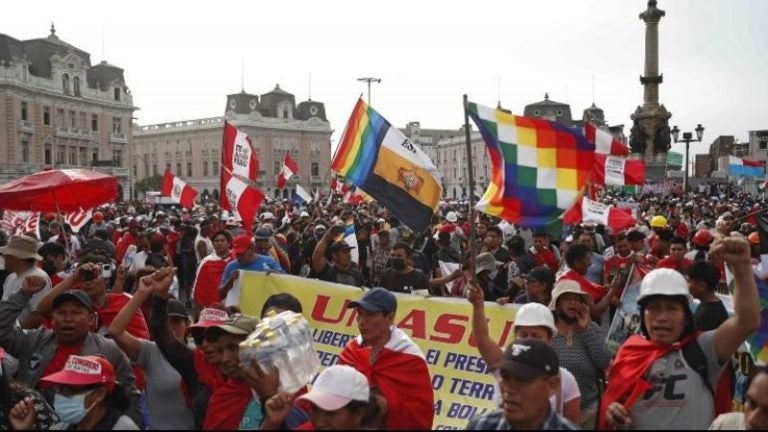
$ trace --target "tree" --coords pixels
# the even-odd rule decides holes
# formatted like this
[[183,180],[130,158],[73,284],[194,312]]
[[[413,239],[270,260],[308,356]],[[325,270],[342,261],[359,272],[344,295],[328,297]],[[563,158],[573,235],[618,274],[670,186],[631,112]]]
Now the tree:
[[141,193],[145,193],[149,191],[160,191],[163,181],[163,175],[156,175],[149,177],[145,178],[135,183],[135,187],[136,191]]

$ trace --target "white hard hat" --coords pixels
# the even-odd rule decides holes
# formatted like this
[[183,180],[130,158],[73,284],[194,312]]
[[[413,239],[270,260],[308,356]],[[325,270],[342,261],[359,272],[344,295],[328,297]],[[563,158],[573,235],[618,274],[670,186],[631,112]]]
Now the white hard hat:
[[261,214],[260,219],[262,220],[266,220],[275,219],[275,217],[273,213],[269,212],[265,212]]
[[558,332],[554,322],[554,318],[552,312],[547,307],[542,304],[536,303],[527,303],[520,307],[517,312],[514,323],[515,327],[522,326],[541,326],[549,328],[552,332],[553,336]]
[[657,295],[670,296],[684,296],[690,304],[692,301],[687,282],[683,275],[675,270],[666,268],[651,270],[642,280],[640,288],[640,293],[637,299],[639,304],[644,298]]
[[584,297],[585,302],[590,306],[593,302],[591,295],[583,291],[579,283],[573,280],[564,279],[557,282],[554,286],[552,297],[549,307],[550,310],[556,310],[557,299],[563,294],[570,293],[578,294]]

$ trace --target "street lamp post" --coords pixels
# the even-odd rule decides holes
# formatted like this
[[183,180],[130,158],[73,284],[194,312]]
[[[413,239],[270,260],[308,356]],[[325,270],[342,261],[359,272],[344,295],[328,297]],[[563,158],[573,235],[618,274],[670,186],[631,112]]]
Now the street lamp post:
[[704,127],[699,123],[694,130],[696,134],[696,139],[693,139],[693,134],[690,132],[683,132],[683,139],[679,139],[680,130],[675,124],[671,131],[672,138],[675,143],[685,142],[686,145],[685,150],[685,160],[684,193],[686,197],[688,193],[688,177],[689,155],[689,146],[691,141],[697,142],[701,142],[703,137]]
[[362,77],[364,78],[358,78],[357,80],[361,82],[367,82],[367,88],[368,104],[370,107],[371,103],[371,83],[373,82],[378,83],[382,82],[380,78],[366,77]]

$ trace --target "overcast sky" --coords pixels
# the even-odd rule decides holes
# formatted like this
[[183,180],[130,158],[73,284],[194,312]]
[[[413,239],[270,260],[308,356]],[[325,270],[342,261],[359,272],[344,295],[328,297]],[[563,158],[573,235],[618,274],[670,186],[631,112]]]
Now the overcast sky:
[[[390,0],[386,2],[315,1],[242,1],[194,2],[146,1],[39,1],[32,2],[5,2],[0,17],[0,32],[19,39],[46,37],[52,20],[61,39],[91,53],[93,64],[103,59],[125,69],[126,81],[134,96],[139,125],[223,115],[227,94],[241,91],[241,64],[245,64],[245,91],[258,94],[269,92],[277,83],[300,101],[308,99],[311,79],[311,99],[324,102],[337,141],[357,97],[367,90],[357,77],[382,78],[372,89],[372,105],[399,128],[411,121],[420,121],[423,128],[459,128],[464,120],[460,100],[465,92],[473,102],[494,106],[500,95],[502,106],[520,114],[526,104],[542,100],[546,91],[552,100],[570,103],[575,118],[593,102],[592,76],[594,80],[594,102],[603,109],[610,124],[624,124],[627,135],[631,126],[630,115],[643,100],[639,76],[643,73],[644,25],[637,15],[646,8],[646,0],[569,0],[440,2]],[[659,0],[659,7],[667,12],[660,24],[660,70],[664,76],[659,99],[673,115],[670,122],[689,132],[700,122],[705,126],[705,144],[691,149],[703,152],[717,135],[734,135],[741,141],[747,140],[749,130],[768,129],[768,0]],[[677,143],[672,149],[682,151],[685,145]]]

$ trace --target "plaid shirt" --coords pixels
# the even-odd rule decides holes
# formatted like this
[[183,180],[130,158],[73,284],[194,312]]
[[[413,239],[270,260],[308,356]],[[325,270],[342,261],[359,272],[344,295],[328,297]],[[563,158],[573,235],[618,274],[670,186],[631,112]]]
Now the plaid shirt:
[[[471,419],[467,426],[466,430],[514,430],[513,425],[509,424],[503,414],[503,410],[497,409],[487,414]],[[546,418],[538,430],[579,430],[579,428],[566,419],[556,413],[554,410],[550,409]]]

